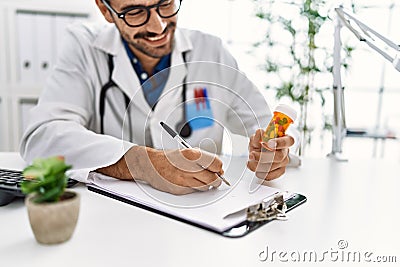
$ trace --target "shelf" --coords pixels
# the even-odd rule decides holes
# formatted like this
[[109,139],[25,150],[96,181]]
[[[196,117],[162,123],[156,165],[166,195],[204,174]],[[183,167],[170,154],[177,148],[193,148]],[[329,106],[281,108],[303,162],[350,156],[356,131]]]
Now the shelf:
[[361,128],[348,128],[346,131],[346,136],[349,137],[358,137],[376,139],[397,139],[396,133],[393,131],[389,129],[380,129],[380,130]]

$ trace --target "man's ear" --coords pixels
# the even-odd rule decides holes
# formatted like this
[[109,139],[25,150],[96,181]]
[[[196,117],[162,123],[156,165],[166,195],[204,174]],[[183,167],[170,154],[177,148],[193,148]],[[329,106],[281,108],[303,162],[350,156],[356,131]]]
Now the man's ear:
[[106,20],[107,21],[110,23],[114,23],[114,21],[112,17],[112,15],[111,13],[103,3],[101,0],[94,0],[96,1],[96,5],[97,5],[100,11]]

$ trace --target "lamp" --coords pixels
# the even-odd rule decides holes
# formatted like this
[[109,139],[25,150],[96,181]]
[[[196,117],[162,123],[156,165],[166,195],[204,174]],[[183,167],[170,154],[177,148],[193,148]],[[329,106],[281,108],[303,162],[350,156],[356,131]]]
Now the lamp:
[[[353,14],[344,10],[342,6],[335,8],[336,15],[334,38],[333,71],[334,108],[334,121],[332,139],[332,151],[328,156],[332,157],[340,161],[346,161],[347,159],[343,156],[342,149],[343,140],[346,134],[345,112],[343,90],[341,75],[341,40],[340,33],[343,26],[349,29],[361,42],[365,42],[368,46],[378,53],[391,63],[396,70],[400,72],[400,46],[381,34],[371,28],[360,20]],[[379,112],[381,109],[381,98],[378,107]],[[382,42],[381,44],[378,44],[378,39]],[[381,47],[383,43],[386,47]],[[392,53],[387,52],[391,49]]]

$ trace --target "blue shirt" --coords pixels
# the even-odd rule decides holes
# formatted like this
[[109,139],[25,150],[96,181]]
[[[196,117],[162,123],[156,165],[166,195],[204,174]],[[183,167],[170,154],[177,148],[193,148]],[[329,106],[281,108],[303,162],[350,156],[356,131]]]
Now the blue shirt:
[[154,69],[154,73],[151,76],[143,70],[143,68],[140,62],[130,49],[127,42],[124,39],[123,42],[129,58],[136,73],[142,86],[142,88],[146,101],[153,110],[166,84],[169,74],[169,68],[171,64],[171,54],[162,57]]

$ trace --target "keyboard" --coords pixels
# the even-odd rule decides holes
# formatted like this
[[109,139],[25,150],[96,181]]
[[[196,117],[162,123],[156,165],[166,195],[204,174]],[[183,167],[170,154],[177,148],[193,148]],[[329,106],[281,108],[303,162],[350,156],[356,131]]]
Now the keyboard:
[[[5,169],[0,169],[0,206],[4,206],[10,203],[16,198],[22,198],[26,196],[22,192],[20,187],[20,183],[25,179],[22,174],[22,171],[9,170]],[[79,182],[70,178],[68,180],[67,187],[69,188],[73,186]]]

